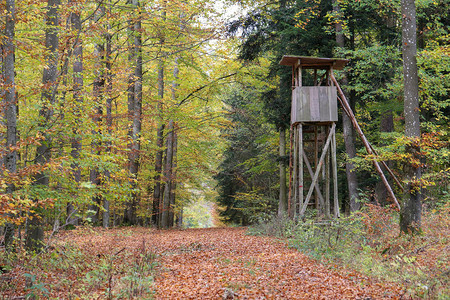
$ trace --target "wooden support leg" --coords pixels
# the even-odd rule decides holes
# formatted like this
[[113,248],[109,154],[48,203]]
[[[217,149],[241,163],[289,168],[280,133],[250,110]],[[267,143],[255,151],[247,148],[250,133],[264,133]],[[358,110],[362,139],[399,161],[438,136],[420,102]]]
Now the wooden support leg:
[[[328,220],[331,216],[330,215],[330,154],[331,153],[327,152],[325,164],[325,206],[324,204],[325,215]],[[327,128],[327,135],[329,135],[329,128]],[[330,152],[333,152],[333,143],[332,146],[332,151]]]
[[[314,126],[314,164],[317,171],[318,165],[318,159],[319,161],[318,154],[319,150],[318,139],[318,126]],[[319,203],[318,194],[316,191],[315,196],[315,207],[318,211],[320,207]]]
[[334,197],[334,210],[333,208],[334,213],[334,217],[336,218],[340,217],[339,207],[338,196],[338,191],[337,172],[336,151],[336,139],[335,132],[333,132],[332,140],[331,145],[331,155],[332,163],[333,181],[334,189],[333,193]]
[[293,218],[293,215],[291,215],[292,199],[292,195],[293,175],[293,159],[292,155],[293,145],[293,127],[291,124],[290,131],[290,147],[289,166],[289,183],[288,202],[288,214],[290,218]]
[[297,129],[298,127],[297,124],[294,128],[294,137],[293,158],[294,158],[293,165],[293,195],[292,208],[291,206],[292,211],[291,213],[293,217],[295,217],[297,209],[296,208],[298,204],[298,131]]
[[303,205],[303,201],[304,195],[303,196],[304,191],[304,187],[303,168],[303,157],[304,153],[303,146],[303,125],[300,123],[298,126],[298,141],[299,141],[298,145],[299,145],[298,149],[299,167],[299,172],[298,170],[299,176],[299,187],[298,192],[299,198],[298,196],[299,201],[298,202],[299,204],[297,209],[295,210],[298,212],[300,211],[300,207]]
[[310,187],[304,203],[301,209],[300,213],[300,217],[304,217],[303,216],[306,210],[306,208],[312,195],[314,188],[320,173],[321,167],[325,159],[325,155],[328,150],[329,147],[333,136],[335,132],[335,128],[336,126],[334,122],[333,124],[329,134],[323,150],[316,170],[314,176],[312,180],[312,183]]
[[[332,80],[336,87],[339,95],[338,99],[342,106],[345,112],[349,117],[352,122],[353,126],[359,135],[368,153],[375,156],[371,146],[361,129],[346,98],[339,85],[337,81],[332,73],[330,73],[331,80]],[[374,157],[372,161],[374,165],[389,194],[396,205],[400,210],[400,205],[393,191],[384,174],[379,165],[378,161]]]

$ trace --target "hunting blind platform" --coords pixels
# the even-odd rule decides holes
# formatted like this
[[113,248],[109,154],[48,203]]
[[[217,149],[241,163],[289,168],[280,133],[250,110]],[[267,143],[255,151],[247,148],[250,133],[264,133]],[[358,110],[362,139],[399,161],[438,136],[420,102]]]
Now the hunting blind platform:
[[[297,56],[284,56],[279,64],[292,67],[292,91],[290,149],[290,171],[288,208],[289,216],[303,218],[309,205],[317,209],[319,215],[328,218],[341,216],[339,210],[336,153],[336,123],[338,119],[337,101],[339,100],[343,110],[348,116],[352,122],[353,126],[361,138],[369,154],[377,155],[375,151],[365,137],[338,83],[334,77],[333,70],[342,70],[349,61],[344,59],[324,58]],[[373,159],[375,167],[390,195],[398,207],[398,203],[377,161]],[[390,174],[397,180],[390,169],[382,162]],[[304,83],[309,82],[309,87]]]

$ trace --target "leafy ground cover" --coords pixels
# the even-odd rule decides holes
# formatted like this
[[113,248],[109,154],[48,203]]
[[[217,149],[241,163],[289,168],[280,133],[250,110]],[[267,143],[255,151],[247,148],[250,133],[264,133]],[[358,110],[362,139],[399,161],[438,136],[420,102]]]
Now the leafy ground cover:
[[395,210],[372,205],[368,205],[361,211],[349,217],[330,223],[325,221],[303,222],[297,223],[287,219],[282,220],[277,219],[252,227],[249,232],[256,235],[260,234],[284,237],[290,246],[299,250],[313,259],[320,261],[331,268],[344,268],[356,270],[373,278],[377,278],[384,282],[391,282],[403,290],[404,297],[415,299],[449,299],[450,291],[450,264],[449,260],[450,240],[450,205],[448,204],[438,209],[432,209],[424,212],[422,220],[422,233],[414,236],[400,234],[398,226],[398,214]]
[[252,236],[246,235],[246,228],[225,228],[158,231],[145,228],[129,228],[107,230],[87,228],[61,232],[56,243],[43,255],[32,257],[19,254],[14,257],[8,257],[2,254],[0,264],[5,269],[0,278],[0,292],[5,300],[28,295],[56,299],[118,299],[122,298],[147,299],[342,299],[366,299],[401,298],[403,292],[401,288],[357,273],[325,267],[294,249],[287,247],[286,243],[272,237]]

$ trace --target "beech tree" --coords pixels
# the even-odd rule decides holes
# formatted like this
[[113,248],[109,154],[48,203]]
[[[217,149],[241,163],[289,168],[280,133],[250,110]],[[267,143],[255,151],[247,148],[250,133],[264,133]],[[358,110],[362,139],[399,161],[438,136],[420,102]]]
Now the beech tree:
[[[58,11],[60,4],[60,0],[48,0],[46,10],[45,47],[47,51],[46,57],[46,66],[43,72],[42,82],[43,86],[41,96],[41,108],[39,112],[40,119],[39,126],[43,140],[36,150],[35,163],[42,167],[50,161],[51,157],[52,137],[47,131],[53,115],[52,106],[55,102],[56,96],[56,87],[58,71],[58,46],[59,42],[58,33]],[[42,219],[37,214],[31,214],[28,223],[26,242],[27,249],[36,250],[41,249],[44,232],[42,226]],[[40,171],[35,176],[34,185],[49,186],[49,179],[45,171]]]
[[[15,148],[17,141],[17,121],[18,107],[16,95],[15,78],[15,49],[14,42],[16,15],[15,0],[7,0],[5,10],[6,15],[5,22],[5,40],[2,46],[2,61],[3,61],[1,78],[4,90],[4,99],[3,103],[4,117],[6,125],[6,142],[5,144],[6,152],[3,160],[7,171],[9,175],[14,175],[17,171],[17,152]],[[5,227],[4,242],[7,249],[11,246],[14,236],[14,225],[8,222]],[[6,189],[6,193],[10,195],[12,194],[15,188],[13,183],[9,182]]]
[[[75,124],[80,124],[81,110],[81,104],[83,100],[82,92],[83,90],[83,49],[81,35],[82,26],[81,21],[81,6],[76,5],[75,1],[71,0],[70,3],[74,10],[70,16],[71,29],[74,36],[73,55],[73,96],[75,108],[74,107]],[[73,179],[76,184],[80,184],[81,178],[81,169],[76,161],[80,158],[80,154],[82,146],[82,140],[80,137],[79,126],[75,126],[73,129],[73,136],[71,143],[72,150],[71,151],[71,155],[75,162],[72,164],[73,172]],[[70,224],[77,225],[78,219],[76,216],[76,210],[75,205],[71,202],[69,202],[67,208],[67,213]]]
[[[360,208],[360,204],[358,201],[358,184],[356,168],[350,160],[356,157],[355,137],[352,123],[348,115],[344,112],[342,112],[343,133],[346,153],[348,157],[348,159],[345,164],[346,168],[347,184],[348,190],[350,211],[352,212],[356,211]],[[345,49],[345,37],[342,31],[343,31],[341,20],[337,20],[335,24],[336,36],[336,43],[338,47]],[[339,1],[333,0],[333,12],[340,15],[340,10]],[[342,81],[342,85],[344,88],[349,84],[348,80],[347,75],[344,75]]]
[[402,44],[403,60],[404,96],[405,135],[409,140],[406,149],[406,153],[409,154],[409,160],[405,165],[405,172],[407,183],[401,209],[400,220],[400,230],[406,233],[420,231],[421,221],[421,199],[422,201],[421,180],[420,135],[420,114],[418,84],[417,57],[416,11],[414,0],[402,0]]

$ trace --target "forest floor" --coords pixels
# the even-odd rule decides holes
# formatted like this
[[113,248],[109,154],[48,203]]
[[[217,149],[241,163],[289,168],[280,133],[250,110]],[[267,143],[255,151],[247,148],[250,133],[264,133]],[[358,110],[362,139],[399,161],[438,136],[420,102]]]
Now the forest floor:
[[401,288],[385,282],[378,281],[348,270],[328,267],[308,258],[297,250],[288,248],[284,242],[270,237],[248,236],[245,228],[218,228],[158,231],[145,228],[134,228],[128,227],[116,229],[82,228],[70,231],[64,231],[58,234],[57,241],[48,253],[33,261],[24,262],[29,266],[15,267],[7,273],[0,276],[0,294],[4,295],[4,299],[13,299],[18,296],[32,295],[49,297],[55,299],[113,299],[121,298],[150,299],[309,299],[400,299],[403,293]]

